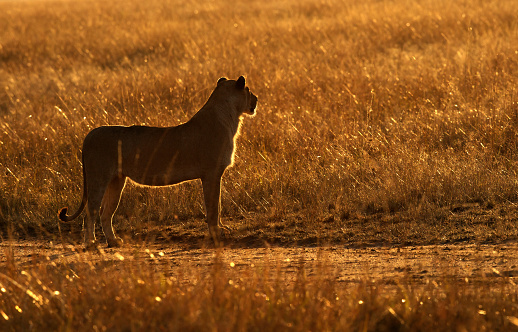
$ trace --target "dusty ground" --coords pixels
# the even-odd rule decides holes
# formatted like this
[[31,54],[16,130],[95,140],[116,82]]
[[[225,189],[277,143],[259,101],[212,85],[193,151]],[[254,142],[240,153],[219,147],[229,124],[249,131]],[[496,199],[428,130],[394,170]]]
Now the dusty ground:
[[[323,268],[340,281],[353,282],[368,279],[387,284],[394,284],[403,278],[415,282],[425,282],[431,278],[449,278],[472,281],[482,278],[518,277],[518,208],[513,204],[494,206],[470,204],[445,208],[435,213],[431,220],[417,220],[401,214],[376,213],[368,215],[344,216],[333,211],[313,221],[296,214],[279,218],[267,218],[256,215],[253,219],[225,220],[235,231],[225,239],[224,248],[215,250],[207,236],[206,224],[201,218],[190,220],[176,220],[164,225],[152,225],[148,223],[128,223],[115,225],[127,244],[121,249],[107,249],[104,244],[100,253],[84,252],[81,245],[82,232],[80,223],[71,223],[61,226],[58,236],[48,234],[24,235],[19,231],[17,241],[0,241],[0,268],[13,261],[18,267],[28,267],[37,263],[76,264],[80,263],[111,264],[116,268],[121,260],[128,262],[149,262],[174,275],[179,270],[211,268],[216,256],[224,264],[233,264],[233,270],[249,268],[270,269],[274,268],[288,279],[295,278],[302,268],[308,276],[319,274],[317,270]],[[104,240],[99,229],[98,234],[100,242]]]
[[518,243],[511,243],[495,245],[441,245],[363,248],[347,248],[343,246],[315,247],[284,247],[256,248],[190,249],[153,244],[141,246],[128,245],[120,249],[105,249],[98,253],[84,252],[80,246],[60,245],[39,241],[24,241],[13,243],[0,243],[0,250],[7,254],[0,257],[1,266],[5,266],[8,256],[14,257],[15,264],[22,269],[38,263],[74,265],[91,262],[95,264],[112,264],[116,266],[118,262],[148,262],[165,269],[167,273],[176,274],[179,267],[183,270],[210,268],[217,256],[222,263],[236,270],[247,268],[268,269],[276,274],[280,272],[288,280],[296,278],[303,265],[306,276],[310,277],[324,268],[341,282],[358,282],[365,279],[387,284],[394,284],[403,279],[418,282],[433,278],[452,278],[456,280],[467,280],[471,282],[490,277],[518,277]]

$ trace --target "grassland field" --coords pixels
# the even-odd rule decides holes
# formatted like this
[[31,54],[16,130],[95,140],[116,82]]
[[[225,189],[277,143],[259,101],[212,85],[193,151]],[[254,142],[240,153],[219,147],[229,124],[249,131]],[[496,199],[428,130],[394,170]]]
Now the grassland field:
[[[0,0],[0,330],[144,330],[330,330],[509,331],[518,329],[517,253],[518,240],[518,1],[377,0],[194,1],[162,0],[138,1]],[[234,229],[221,248],[213,248],[206,232],[201,184],[195,181],[167,188],[150,188],[127,184],[113,225],[126,244],[121,250],[103,248],[97,253],[82,252],[82,221],[60,224],[55,213],[63,206],[78,207],[82,193],[81,144],[88,131],[102,125],[135,125],[172,126],[187,121],[203,104],[221,76],[235,79],[242,74],[259,101],[256,117],[244,119],[234,165],[224,174],[222,186],[222,220]]]

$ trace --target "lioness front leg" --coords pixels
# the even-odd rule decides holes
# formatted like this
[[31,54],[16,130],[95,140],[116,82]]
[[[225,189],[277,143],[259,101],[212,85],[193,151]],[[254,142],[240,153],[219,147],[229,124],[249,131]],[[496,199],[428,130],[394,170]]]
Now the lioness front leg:
[[221,229],[224,229],[230,232],[230,228],[221,224],[219,216],[220,212],[220,201],[221,179],[223,172],[216,175],[202,178],[202,182],[206,212],[207,222],[209,230],[209,234],[217,246],[220,238]]

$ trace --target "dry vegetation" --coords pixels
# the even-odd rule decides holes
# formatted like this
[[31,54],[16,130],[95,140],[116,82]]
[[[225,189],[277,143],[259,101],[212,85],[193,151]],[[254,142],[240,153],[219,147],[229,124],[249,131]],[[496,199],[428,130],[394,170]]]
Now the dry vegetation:
[[256,265],[247,260],[238,264],[226,259],[225,252],[215,251],[207,264],[192,264],[188,262],[176,262],[171,267],[170,252],[135,249],[131,251],[99,255],[78,252],[71,254],[78,256],[73,263],[50,263],[43,257],[33,257],[29,270],[11,263],[0,277],[0,323],[4,330],[130,331],[316,331],[517,331],[518,295],[512,278],[503,277],[480,279],[468,278],[459,280],[454,276],[441,277],[423,282],[410,277],[389,280],[372,280],[367,273],[357,282],[340,282],[335,277],[334,263],[323,254],[313,266],[302,260],[293,262],[294,272],[288,275],[276,261],[277,256],[274,252]]
[[[332,243],[346,246],[451,243],[501,243],[517,239],[518,197],[518,91],[518,2],[512,0],[490,1],[444,0],[402,1],[295,0],[250,2],[153,0],[149,1],[6,1],[0,2],[0,233],[3,238],[80,242],[80,225],[57,225],[56,210],[65,205],[77,206],[83,189],[79,149],[86,132],[99,125],[118,124],[175,125],[187,120],[201,107],[218,78],[244,75],[259,100],[257,117],[245,120],[234,167],[225,173],[223,187],[223,218],[237,229],[228,241],[230,247]],[[35,264],[29,272],[16,265],[6,248],[6,267],[0,276],[0,313],[10,317],[8,328],[49,328],[62,330],[115,328],[108,323],[113,317],[125,329],[174,329],[264,330],[291,327],[295,330],[378,329],[385,326],[432,329],[440,318],[460,328],[505,329],[518,318],[501,310],[515,310],[517,293],[511,280],[476,286],[448,281],[414,288],[411,283],[398,288],[398,297],[366,283],[344,287],[321,275],[310,281],[301,277],[286,289],[282,279],[261,280],[262,271],[250,269],[235,277],[216,261],[209,276],[190,270],[197,283],[185,288],[178,278],[124,263],[104,274],[104,267]],[[206,245],[200,183],[194,182],[170,188],[153,189],[128,186],[114,221],[130,242],[159,241],[197,247]],[[482,301],[500,315],[481,315],[475,309]],[[90,288],[109,290],[105,296],[86,291]],[[229,278],[240,278],[241,282],[230,286]]]

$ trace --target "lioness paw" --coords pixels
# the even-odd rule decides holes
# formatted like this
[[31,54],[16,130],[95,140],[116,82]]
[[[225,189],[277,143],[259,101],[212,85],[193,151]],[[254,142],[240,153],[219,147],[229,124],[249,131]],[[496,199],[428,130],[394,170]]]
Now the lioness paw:
[[94,251],[99,251],[100,247],[98,242],[94,240],[90,240],[92,241],[87,241],[85,244],[85,250],[87,251],[96,252]]
[[118,248],[122,246],[123,244],[123,240],[121,238],[117,237],[114,239],[108,239],[108,248]]

